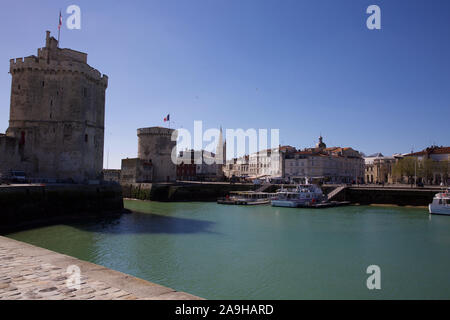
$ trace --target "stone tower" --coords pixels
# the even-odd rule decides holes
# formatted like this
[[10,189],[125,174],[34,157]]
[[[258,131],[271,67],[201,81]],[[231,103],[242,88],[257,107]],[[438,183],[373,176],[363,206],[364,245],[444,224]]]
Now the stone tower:
[[174,155],[174,159],[176,159],[176,140],[172,142],[172,134],[176,139],[176,131],[172,129],[160,127],[150,127],[148,128],[142,128],[137,130],[138,140],[138,158],[152,164],[153,168],[153,182],[172,182],[176,181],[176,163],[172,161],[172,155]]
[[105,103],[105,93],[109,78],[87,64],[87,54],[69,49],[59,49],[57,40],[47,31],[45,47],[38,50],[37,55],[10,60],[10,72],[12,79],[9,127],[5,135],[18,139],[20,162],[16,167],[25,171],[31,177],[43,178],[72,179],[77,182],[98,178],[103,166]]
[[220,131],[219,140],[217,145],[215,158],[216,157],[217,172],[216,173],[217,179],[221,180],[224,176],[223,169],[226,164],[226,141],[224,141],[222,128],[221,126]]

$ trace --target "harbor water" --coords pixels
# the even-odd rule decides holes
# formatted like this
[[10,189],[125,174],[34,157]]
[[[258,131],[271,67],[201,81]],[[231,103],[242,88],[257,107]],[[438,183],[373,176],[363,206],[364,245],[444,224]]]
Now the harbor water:
[[[450,216],[428,216],[427,208],[416,208],[353,206],[323,209],[304,209],[276,208],[269,206],[227,206],[210,203],[191,202],[185,203],[164,203],[126,200],[124,206],[134,212],[117,218],[44,227],[6,235],[12,238],[98,264],[207,299],[450,299]],[[372,265],[380,266],[381,273],[381,290],[367,289],[367,268]]]

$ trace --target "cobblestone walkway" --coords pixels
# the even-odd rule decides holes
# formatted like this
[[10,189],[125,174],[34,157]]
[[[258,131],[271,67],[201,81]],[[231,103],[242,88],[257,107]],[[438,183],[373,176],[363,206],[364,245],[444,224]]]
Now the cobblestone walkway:
[[[24,299],[28,300],[41,299],[45,300],[49,299],[64,300],[70,299],[83,300],[130,300],[145,299],[168,300],[191,300],[200,298],[158,285],[109,269],[64,255],[7,238],[0,237],[0,300],[9,300]],[[68,272],[70,265],[80,268],[81,274],[78,288],[73,288],[72,273]]]

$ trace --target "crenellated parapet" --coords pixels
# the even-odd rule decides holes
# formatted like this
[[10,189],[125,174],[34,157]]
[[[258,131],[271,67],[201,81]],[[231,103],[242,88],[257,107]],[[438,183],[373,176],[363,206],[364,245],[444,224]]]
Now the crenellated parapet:
[[91,67],[87,64],[76,61],[65,61],[51,60],[47,61],[41,58],[34,56],[28,56],[30,57],[11,59],[10,62],[10,73],[14,74],[18,72],[29,71],[35,71],[50,74],[79,74],[86,77],[88,79],[97,82],[106,88],[108,85],[108,76],[100,73],[99,71]]
[[171,137],[173,133],[176,130],[167,128],[159,127],[149,127],[147,128],[143,128],[137,129],[137,134],[138,136],[143,135],[152,135],[163,136],[167,136]]

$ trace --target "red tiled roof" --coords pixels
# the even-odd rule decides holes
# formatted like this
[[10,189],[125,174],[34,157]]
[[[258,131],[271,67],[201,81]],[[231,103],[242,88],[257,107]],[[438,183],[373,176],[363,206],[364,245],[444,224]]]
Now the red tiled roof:
[[417,152],[404,155],[406,156],[417,156],[431,154],[450,154],[450,147],[430,147],[426,149],[419,152]]

